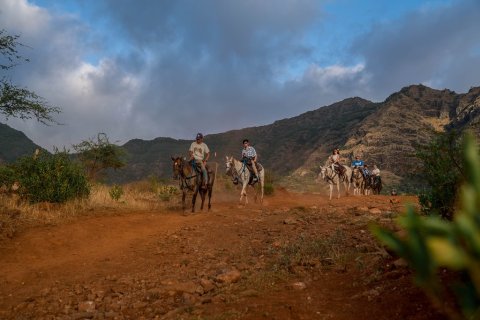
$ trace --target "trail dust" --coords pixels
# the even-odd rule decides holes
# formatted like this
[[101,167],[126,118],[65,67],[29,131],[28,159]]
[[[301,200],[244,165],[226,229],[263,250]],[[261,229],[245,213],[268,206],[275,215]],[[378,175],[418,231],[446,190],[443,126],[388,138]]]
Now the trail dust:
[[266,197],[263,205],[252,203],[245,207],[239,205],[229,197],[216,196],[211,211],[184,215],[178,211],[124,212],[114,215],[95,212],[95,217],[88,217],[67,223],[27,229],[12,239],[0,243],[0,319],[422,319],[443,318],[431,306],[422,292],[411,284],[411,273],[399,260],[389,255],[373,238],[368,229],[370,223],[392,225],[395,216],[402,212],[406,203],[416,203],[414,197],[371,196],[344,197],[330,201],[322,195],[289,193],[278,189],[275,196]]

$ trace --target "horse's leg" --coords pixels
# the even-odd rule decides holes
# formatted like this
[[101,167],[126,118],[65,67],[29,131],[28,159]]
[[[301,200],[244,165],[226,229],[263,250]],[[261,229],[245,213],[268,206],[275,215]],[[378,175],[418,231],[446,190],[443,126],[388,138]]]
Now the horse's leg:
[[247,192],[246,191],[248,185],[248,181],[243,180],[243,182],[240,201],[241,203],[243,196],[245,199],[245,205],[248,204]]
[[195,204],[197,195],[199,191],[199,187],[198,183],[195,187],[195,190],[192,197],[192,211],[191,211],[192,213],[195,212]]
[[213,185],[210,185],[208,189],[208,211],[210,211],[211,207],[211,198],[213,190]]
[[337,185],[336,183],[337,187],[337,199],[341,198],[340,197],[340,181],[337,181]]
[[261,192],[260,203],[263,204],[264,190],[264,181],[263,176],[262,174],[262,179],[260,185],[261,188]]
[[203,212],[203,208],[206,194],[207,194],[207,190],[202,190],[200,191],[201,201],[201,209]]
[[329,195],[329,200],[332,200],[333,187],[333,183],[329,183],[330,194]]
[[182,209],[185,214],[186,205],[185,202],[186,198],[186,194],[187,192],[185,188],[181,191],[183,191],[182,194]]

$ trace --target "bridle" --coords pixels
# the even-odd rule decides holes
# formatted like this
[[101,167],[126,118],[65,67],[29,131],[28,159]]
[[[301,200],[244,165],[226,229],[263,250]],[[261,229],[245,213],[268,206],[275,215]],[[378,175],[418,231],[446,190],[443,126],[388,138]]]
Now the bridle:
[[245,163],[242,162],[242,169],[240,173],[240,175],[238,172],[235,166],[234,161],[235,161],[233,157],[232,158],[227,160],[226,164],[227,170],[227,176],[229,173],[232,177],[233,178],[241,179],[241,175],[244,171],[245,172],[246,167]]
[[188,176],[185,173],[185,163],[186,161],[180,158],[178,158],[174,160],[174,178],[178,179],[179,177],[180,183],[180,189],[182,190],[185,188],[189,188],[187,189],[193,190],[194,186],[190,183],[188,182],[193,178],[198,176],[198,175],[194,169],[192,167],[192,175]]
[[334,180],[333,179],[338,175],[336,171],[330,168],[333,174],[331,176],[327,174],[327,169],[328,171],[329,166],[324,166],[326,167],[322,167],[322,175],[324,180],[328,182],[329,181],[331,181],[333,184]]

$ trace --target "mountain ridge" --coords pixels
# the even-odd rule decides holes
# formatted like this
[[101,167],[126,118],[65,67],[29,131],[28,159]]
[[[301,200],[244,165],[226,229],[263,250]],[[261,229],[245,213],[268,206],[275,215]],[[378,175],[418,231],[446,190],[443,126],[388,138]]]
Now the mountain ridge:
[[[243,139],[248,138],[254,145],[259,155],[259,160],[269,172],[283,178],[288,178],[304,184],[308,181],[312,182],[318,173],[319,165],[323,164],[333,148],[340,148],[342,156],[348,165],[355,154],[359,155],[369,164],[377,164],[385,177],[387,183],[399,184],[409,175],[416,165],[415,148],[430,141],[435,133],[447,130],[461,130],[471,129],[480,138],[480,87],[473,87],[466,93],[457,93],[448,89],[439,90],[430,88],[424,85],[409,85],[388,96],[383,102],[373,102],[360,97],[353,97],[311,110],[290,118],[281,119],[266,125],[230,130],[225,132],[205,135],[205,141],[209,146],[212,153],[210,161],[218,163],[223,168],[224,156],[229,155],[239,157]],[[158,137],[152,140],[132,139],[121,146],[129,156],[127,166],[108,175],[108,181],[119,183],[144,179],[150,176],[169,178],[171,174],[171,156],[187,155],[188,147],[193,140],[179,139],[168,137]]]

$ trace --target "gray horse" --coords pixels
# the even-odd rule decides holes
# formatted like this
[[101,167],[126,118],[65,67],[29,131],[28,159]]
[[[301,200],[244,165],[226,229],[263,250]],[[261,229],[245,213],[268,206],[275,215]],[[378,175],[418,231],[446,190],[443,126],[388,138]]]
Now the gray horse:
[[[242,203],[242,199],[245,198],[245,206],[248,202],[247,193],[246,191],[249,184],[255,191],[255,201],[257,198],[257,191],[255,188],[255,183],[250,184],[251,180],[252,175],[247,167],[246,163],[227,156],[226,159],[226,166],[227,174],[233,177],[233,178],[237,177],[242,186],[240,198],[240,204]],[[260,202],[263,203],[264,190],[265,170],[262,168],[259,172],[260,194]]]
[[346,165],[342,165],[345,170],[343,175],[339,175],[339,173],[330,165],[320,166],[321,170],[320,174],[322,177],[322,179],[328,183],[330,188],[329,199],[332,199],[333,188],[335,184],[337,187],[337,198],[340,198],[340,182],[343,182],[345,189],[346,195],[350,194],[349,193],[350,185],[350,178],[352,173],[352,169]]

